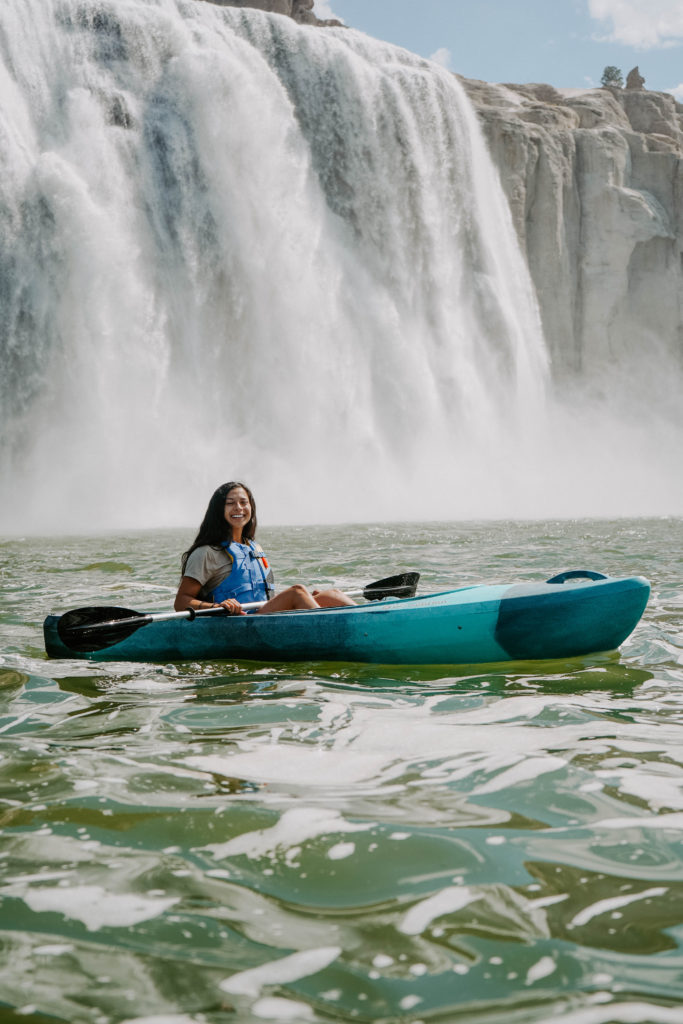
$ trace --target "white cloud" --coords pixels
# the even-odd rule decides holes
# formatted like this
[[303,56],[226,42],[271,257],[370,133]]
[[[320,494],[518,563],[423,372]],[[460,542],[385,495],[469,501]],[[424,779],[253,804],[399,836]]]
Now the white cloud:
[[677,86],[664,90],[665,91],[671,93],[675,98],[679,102],[683,103],[683,82]]
[[451,69],[451,53],[446,47],[441,47],[432,54],[429,59],[434,62],[449,70]]
[[618,43],[638,49],[649,49],[675,46],[683,43],[683,5],[680,0],[587,0],[591,18],[608,23],[609,40]]
[[337,19],[335,20],[344,21],[332,10],[330,0],[315,0],[314,13],[319,19],[324,20]]

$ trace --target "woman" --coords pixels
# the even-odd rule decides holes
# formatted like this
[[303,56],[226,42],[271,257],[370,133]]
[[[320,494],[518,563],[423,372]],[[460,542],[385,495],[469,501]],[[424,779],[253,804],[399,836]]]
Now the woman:
[[264,601],[259,613],[277,612],[295,609],[306,609],[355,604],[352,600],[336,589],[309,592],[303,585],[294,585],[274,596],[272,572],[262,548],[254,540],[257,524],[255,501],[251,492],[244,484],[234,481],[221,485],[212,495],[205,515],[193,544],[182,556],[182,576],[174,604],[175,611],[223,606],[229,614],[244,614],[243,602]]

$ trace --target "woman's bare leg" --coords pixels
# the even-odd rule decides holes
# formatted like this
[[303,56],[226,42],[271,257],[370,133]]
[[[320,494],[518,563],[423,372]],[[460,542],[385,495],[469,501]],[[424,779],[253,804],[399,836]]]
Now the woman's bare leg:
[[321,591],[314,590],[312,593],[317,603],[320,607],[349,606],[357,604],[347,595],[335,588],[332,588],[321,592]]
[[354,601],[335,588],[324,591],[314,591],[310,593],[304,585],[297,584],[283,591],[270,600],[258,610],[258,613],[267,613],[298,609],[311,609],[323,607],[354,605]]
[[286,589],[272,598],[258,610],[258,614],[264,613],[277,612],[296,609],[311,609],[320,607],[316,600],[303,585],[297,584]]

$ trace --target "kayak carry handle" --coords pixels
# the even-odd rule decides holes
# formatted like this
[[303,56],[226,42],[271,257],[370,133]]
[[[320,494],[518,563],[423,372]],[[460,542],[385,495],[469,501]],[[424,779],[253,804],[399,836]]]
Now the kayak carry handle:
[[568,570],[560,573],[546,580],[546,584],[562,584],[571,579],[579,579],[583,578],[591,580],[600,580],[609,578],[605,574],[590,570],[577,569],[579,570]]

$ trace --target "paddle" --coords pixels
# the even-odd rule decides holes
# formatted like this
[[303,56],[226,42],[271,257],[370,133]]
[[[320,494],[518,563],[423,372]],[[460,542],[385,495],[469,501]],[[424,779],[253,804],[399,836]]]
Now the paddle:
[[[91,652],[111,646],[126,638],[142,627],[153,622],[184,619],[193,620],[198,616],[225,615],[227,611],[221,606],[198,610],[190,609],[178,612],[140,613],[129,609],[107,606],[99,606],[76,609],[63,614],[57,624],[57,631],[63,643],[74,651]],[[414,596],[419,578],[419,572],[409,572],[390,577],[371,583],[359,590],[344,592],[350,596],[361,595],[369,601],[390,597],[409,598]],[[266,602],[262,601],[242,604],[245,611],[262,607]]]

